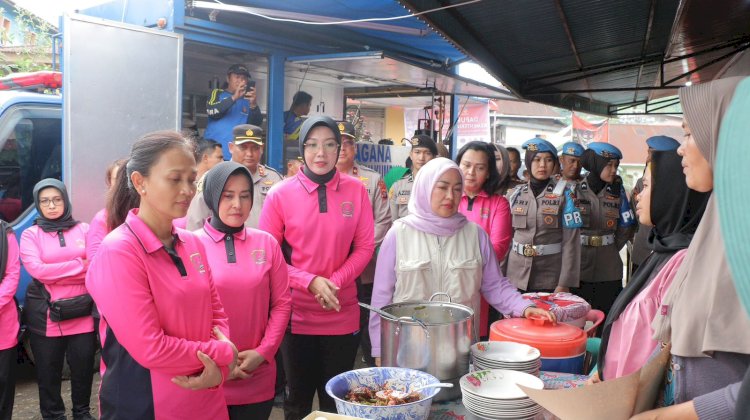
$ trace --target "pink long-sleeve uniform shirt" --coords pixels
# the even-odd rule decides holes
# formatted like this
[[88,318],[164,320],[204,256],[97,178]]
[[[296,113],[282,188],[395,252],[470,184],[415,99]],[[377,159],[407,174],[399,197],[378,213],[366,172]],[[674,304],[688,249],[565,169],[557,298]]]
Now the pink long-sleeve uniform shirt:
[[86,253],[87,259],[92,260],[97,253],[100,245],[104,238],[109,232],[107,228],[107,213],[106,209],[102,209],[96,213],[94,217],[90,222],[86,240]]
[[247,228],[233,235],[233,247],[227,245],[229,235],[216,230],[206,221],[202,230],[195,232],[205,247],[215,286],[228,317],[233,342],[240,352],[255,349],[265,360],[248,379],[228,381],[224,385],[225,398],[228,405],[243,405],[267,401],[274,398],[275,391],[276,369],[275,355],[283,338],[291,314],[291,299],[286,265],[278,242],[269,234],[256,229]]
[[199,350],[213,359],[225,375],[233,357],[231,344],[214,339],[211,329],[216,325],[229,337],[228,321],[213,283],[204,248],[199,239],[189,232],[174,228],[174,254],[170,255],[159,239],[137,215],[138,209],[130,211],[125,222],[105,237],[86,277],[86,284],[108,326],[102,352],[107,368],[101,383],[100,404],[103,418],[119,418],[194,419],[228,419],[223,387],[196,391],[186,390],[170,382],[174,376],[198,374],[204,367],[196,356]]
[[19,248],[18,242],[14,233],[10,232],[7,235],[8,246],[6,268],[0,286],[0,350],[4,350],[12,348],[17,345],[17,338],[19,326],[18,315],[14,298],[18,286],[20,275]]
[[[459,206],[459,212],[466,216],[469,220],[479,225],[489,236],[492,247],[498,261],[503,261],[510,247],[513,232],[511,221],[510,207],[506,198],[499,195],[488,196],[486,191],[482,191],[471,200],[465,193],[462,197]],[[489,331],[488,319],[489,311],[489,305],[483,297],[480,316],[480,332],[481,336],[487,336]]]
[[[526,309],[534,303],[524,299],[514,286],[500,273],[496,257],[487,234],[481,230],[478,232],[480,249],[483,267],[482,281],[479,292],[492,305],[502,313],[511,314],[516,317],[521,317]],[[397,230],[392,228],[387,234],[380,248],[377,263],[371,305],[377,308],[381,308],[393,302],[393,298],[397,278],[395,269],[397,262],[396,248]],[[380,316],[371,312],[369,328],[373,357],[380,357],[381,353]]]
[[[320,335],[341,335],[354,333],[359,330],[359,311],[355,280],[363,271],[374,253],[374,228],[373,215],[367,191],[359,180],[337,173],[326,185],[326,212],[322,212],[316,184],[300,171],[297,175],[278,184],[269,191],[262,211],[259,225],[260,229],[268,232],[282,245],[288,265],[290,285],[292,289],[292,308],[291,325],[293,334]],[[307,288],[317,275],[328,279],[340,288],[337,296],[341,306],[340,312],[324,310]]]
[[[42,284],[50,296],[50,301],[78,296],[88,293],[85,283],[86,272],[89,265],[86,256],[86,237],[88,230],[88,223],[79,223],[63,232],[65,246],[63,246],[56,231],[46,232],[36,225],[32,226],[24,231],[21,236],[20,247],[21,260],[28,273]],[[35,333],[51,337],[65,336],[93,332],[93,318],[88,316],[57,322],[50,320],[46,302],[38,307],[28,308],[29,328]],[[41,312],[45,312],[41,318],[37,317]]]
[[652,280],[626,307],[612,326],[610,333],[604,364],[604,379],[609,380],[628,375],[645,366],[653,352],[658,347],[658,342],[653,339],[653,331],[651,324],[659,309],[664,296],[668,290],[687,252],[687,248],[676,252]]

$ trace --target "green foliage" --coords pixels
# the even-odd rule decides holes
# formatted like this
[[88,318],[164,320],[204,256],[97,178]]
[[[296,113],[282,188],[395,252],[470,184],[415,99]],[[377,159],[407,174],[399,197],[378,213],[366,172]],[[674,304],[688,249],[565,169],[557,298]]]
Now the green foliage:
[[[37,17],[25,9],[15,6],[16,17],[14,24],[16,28],[7,33],[3,28],[1,35],[3,45],[8,47],[0,48],[0,77],[16,72],[29,72],[45,70],[51,70],[52,36],[57,31],[54,27],[42,19]],[[6,12],[0,7],[0,21]],[[24,34],[22,39],[17,39],[19,34]]]

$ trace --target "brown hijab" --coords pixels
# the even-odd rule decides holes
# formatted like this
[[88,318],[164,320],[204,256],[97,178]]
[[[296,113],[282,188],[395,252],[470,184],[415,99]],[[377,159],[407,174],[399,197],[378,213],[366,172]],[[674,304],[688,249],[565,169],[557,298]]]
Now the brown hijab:
[[[750,321],[740,304],[725,255],[724,243],[719,226],[719,215],[714,195],[709,200],[705,213],[689,247],[687,254],[663,300],[661,310],[652,323],[657,340],[672,343],[672,354],[684,357],[706,357],[717,351],[750,354]],[[723,116],[742,77],[724,79],[679,89],[679,94],[684,114],[697,146],[712,168],[715,163],[720,127]]]

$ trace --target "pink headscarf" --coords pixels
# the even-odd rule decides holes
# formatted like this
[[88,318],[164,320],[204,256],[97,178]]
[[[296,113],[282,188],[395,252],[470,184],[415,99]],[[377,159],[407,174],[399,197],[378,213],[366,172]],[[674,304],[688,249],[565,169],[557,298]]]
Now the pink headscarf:
[[448,158],[439,157],[431,160],[420,169],[415,178],[410,200],[408,204],[409,215],[400,219],[404,224],[420,231],[440,236],[452,236],[467,223],[466,217],[459,212],[450,217],[442,217],[435,214],[431,207],[431,194],[436,183],[443,174],[452,169],[458,171],[463,183],[463,175],[456,164]]

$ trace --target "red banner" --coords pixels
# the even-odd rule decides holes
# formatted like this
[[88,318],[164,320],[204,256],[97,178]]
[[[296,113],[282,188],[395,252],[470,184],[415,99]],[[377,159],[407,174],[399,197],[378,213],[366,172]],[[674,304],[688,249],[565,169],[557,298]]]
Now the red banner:
[[608,125],[609,121],[606,119],[599,123],[591,123],[582,119],[573,112],[572,121],[572,141],[576,142],[586,147],[592,142],[608,142],[608,135],[609,129]]

